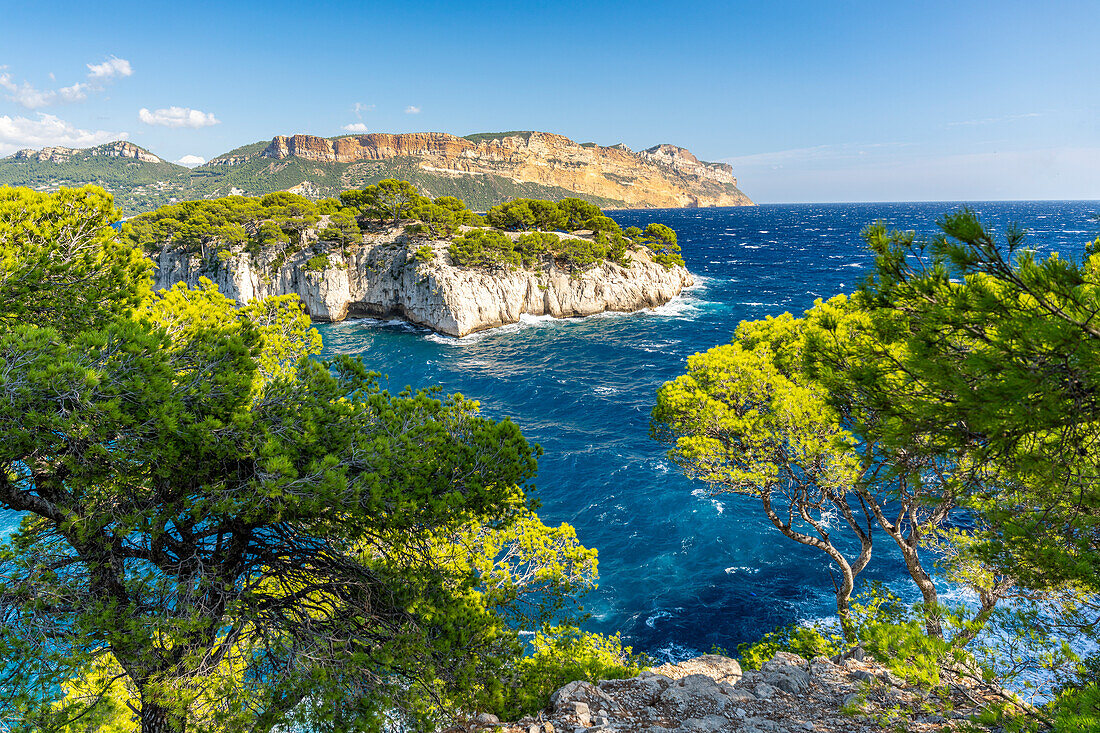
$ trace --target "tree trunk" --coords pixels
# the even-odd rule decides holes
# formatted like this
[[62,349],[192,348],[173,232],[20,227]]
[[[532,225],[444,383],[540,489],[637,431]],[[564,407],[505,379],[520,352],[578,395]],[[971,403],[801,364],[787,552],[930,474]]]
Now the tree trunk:
[[899,539],[898,543],[903,555],[909,573],[914,582],[922,593],[926,631],[929,637],[942,640],[944,638],[937,591],[931,578],[921,563],[916,549],[910,546],[903,540]]
[[185,725],[178,717],[173,715],[165,708],[156,704],[143,702],[140,716],[141,728],[141,733],[184,733]]

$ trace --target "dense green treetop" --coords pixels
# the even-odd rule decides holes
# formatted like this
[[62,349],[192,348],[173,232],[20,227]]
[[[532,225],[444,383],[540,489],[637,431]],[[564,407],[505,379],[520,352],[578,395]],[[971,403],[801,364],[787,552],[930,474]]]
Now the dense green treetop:
[[94,325],[103,317],[121,315],[148,297],[150,265],[139,252],[118,239],[114,227],[121,218],[109,195],[94,187],[61,191],[53,195],[39,193],[23,188],[0,187],[0,320],[7,329],[19,321],[53,325],[62,331],[69,332]]

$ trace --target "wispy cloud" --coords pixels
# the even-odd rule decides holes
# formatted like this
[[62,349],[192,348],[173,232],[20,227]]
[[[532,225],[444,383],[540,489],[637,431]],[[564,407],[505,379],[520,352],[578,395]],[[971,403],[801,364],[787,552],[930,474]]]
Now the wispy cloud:
[[357,102],[353,104],[352,110],[357,117],[361,119],[362,113],[373,111],[377,106],[373,104],[368,104]]
[[78,148],[94,146],[107,142],[127,138],[128,133],[99,130],[91,131],[78,128],[54,115],[39,112],[36,120],[18,116],[0,116],[0,154],[5,155],[22,148],[38,148],[48,146],[60,146]]
[[89,71],[88,77],[91,79],[99,79],[103,80],[112,79],[118,77],[128,77],[132,75],[133,71],[129,60],[113,57],[99,64],[86,64]]
[[348,132],[355,133],[368,133],[368,128],[366,124],[361,122],[357,122],[344,125],[342,129]]
[[152,111],[146,108],[140,109],[138,114],[140,121],[146,124],[175,128],[200,128],[220,124],[213,114],[185,107],[172,106],[167,108],[163,108]]
[[189,154],[183,156],[174,162],[190,168],[201,165],[206,162],[204,158],[196,155]]
[[405,108],[404,113],[407,114],[418,114],[421,112],[421,108],[417,106],[410,105]]
[[1014,121],[1022,119],[1038,117],[1042,116],[1042,113],[1033,112],[1003,116],[952,122],[947,123],[946,127],[967,126],[977,126]]
[[[29,82],[25,81],[17,83],[10,72],[0,73],[0,88],[6,92],[9,99],[28,109],[37,109],[55,104],[78,102],[87,99],[90,93],[105,91],[103,84],[116,78],[129,76],[133,74],[132,66],[128,60],[112,57],[100,64],[87,64],[88,72],[86,82],[77,82],[71,85],[57,89],[39,89]],[[54,79],[52,72],[49,79]],[[1,71],[7,67],[0,67]]]

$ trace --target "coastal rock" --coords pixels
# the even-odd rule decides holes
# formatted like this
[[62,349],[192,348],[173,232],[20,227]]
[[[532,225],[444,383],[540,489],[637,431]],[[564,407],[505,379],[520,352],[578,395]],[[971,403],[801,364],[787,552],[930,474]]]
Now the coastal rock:
[[414,254],[425,243],[408,241],[397,231],[365,237],[363,244],[345,252],[335,249],[325,254],[327,264],[314,271],[307,267],[312,252],[305,250],[282,261],[258,260],[243,251],[231,253],[229,259],[213,261],[172,248],[164,248],[155,256],[157,288],[167,288],[180,281],[195,285],[203,276],[212,280],[223,294],[242,303],[269,296],[296,293],[314,322],[338,322],[350,317],[399,318],[455,338],[517,322],[525,315],[561,318],[587,316],[607,311],[630,312],[665,304],[694,282],[684,267],[666,267],[654,261],[646,250],[628,251],[629,267],[606,261],[578,274],[546,261],[535,270],[488,270],[453,266],[444,241],[427,242],[435,255],[426,262]]
[[[675,664],[666,664],[628,679],[570,683],[554,694],[550,708],[516,723],[494,723],[491,727],[472,722],[453,731],[496,731],[500,733],[528,733],[531,729],[590,733],[601,731],[680,733],[694,732],[725,733],[872,733],[883,730],[880,721],[890,719],[894,729],[915,733],[976,730],[970,717],[983,704],[1003,699],[997,690],[944,670],[952,699],[943,703],[957,712],[944,716],[928,709],[928,696],[922,689],[902,684],[892,687],[883,683],[885,668],[875,662],[850,659],[840,666],[820,656],[809,662],[796,655],[779,652],[759,672],[742,674],[737,661],[717,655],[707,655]],[[757,697],[745,689],[751,686],[773,690],[769,695]],[[797,695],[771,685],[771,681],[800,690]],[[875,680],[869,685],[860,679]]]

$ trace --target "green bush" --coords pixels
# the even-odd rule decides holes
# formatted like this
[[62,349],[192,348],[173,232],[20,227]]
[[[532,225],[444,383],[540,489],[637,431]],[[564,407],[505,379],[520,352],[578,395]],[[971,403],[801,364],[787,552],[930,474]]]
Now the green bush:
[[435,250],[429,245],[426,244],[419,247],[415,252],[414,256],[418,261],[427,263],[433,261],[435,257]]
[[622,679],[634,676],[651,663],[649,659],[633,653],[631,647],[623,647],[619,634],[608,636],[584,632],[573,626],[555,626],[537,634],[532,643],[532,653],[522,658],[517,664],[512,678],[506,682],[499,705],[491,711],[503,720],[514,720],[535,713],[548,705],[551,693],[570,682],[580,680],[593,683],[606,679]]
[[632,240],[649,248],[654,254],[654,260],[668,268],[676,265],[684,266],[681,250],[677,242],[677,235],[670,227],[657,223],[650,223],[643,232],[635,227],[629,228],[628,233],[637,232]]
[[844,650],[843,640],[836,634],[823,633],[823,629],[814,625],[791,624],[767,633],[758,641],[739,644],[737,648],[740,663],[745,669],[758,670],[778,652],[783,651],[793,653],[808,659],[818,656],[834,656]]
[[329,268],[330,264],[330,261],[327,254],[319,254],[310,258],[303,267],[304,270],[312,272],[317,271],[323,271]]
[[522,262],[522,257],[515,249],[514,243],[508,236],[499,231],[483,229],[475,229],[453,240],[448,250],[454,264],[461,267],[480,267],[489,268],[502,267],[511,268],[518,267]]
[[552,233],[546,232],[535,232],[519,236],[515,243],[515,248],[520,254],[526,267],[533,267],[537,265],[542,256],[554,253],[561,249],[562,241],[560,237]]

